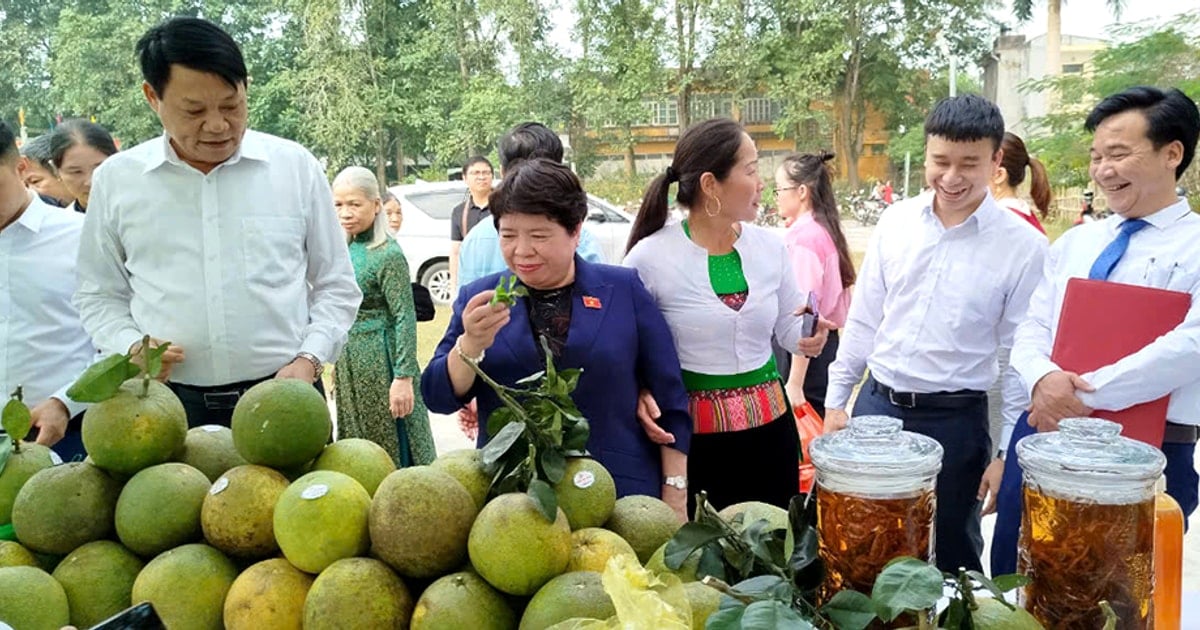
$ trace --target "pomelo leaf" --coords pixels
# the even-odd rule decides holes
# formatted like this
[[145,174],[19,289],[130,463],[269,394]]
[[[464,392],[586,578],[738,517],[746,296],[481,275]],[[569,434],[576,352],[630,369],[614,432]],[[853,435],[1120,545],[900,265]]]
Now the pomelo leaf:
[[741,629],[746,630],[811,630],[815,627],[800,616],[798,612],[786,604],[777,600],[756,601],[747,606],[741,618]]
[[91,365],[66,392],[68,397],[77,402],[97,403],[111,398],[117,393],[124,382],[140,373],[140,368],[133,364],[129,355],[112,355]]
[[14,440],[10,439],[2,439],[0,442],[0,473],[2,473],[13,451]]
[[540,479],[534,479],[529,483],[528,495],[533,499],[535,504],[550,523],[556,522],[558,509],[557,498],[552,487],[544,481]]
[[490,468],[504,456],[524,433],[526,426],[524,422],[518,421],[513,421],[503,427],[482,449],[482,462],[485,468]]
[[565,473],[566,460],[561,451],[554,449],[543,450],[540,454],[540,462],[542,471],[547,481],[552,484],[558,484],[562,479]]
[[678,571],[683,564],[696,550],[722,538],[727,534],[721,529],[711,524],[692,521],[681,526],[668,542],[664,554],[664,565],[673,571]]
[[829,618],[839,629],[848,630],[862,630],[868,627],[876,618],[874,605],[870,598],[862,593],[850,590],[838,591],[819,611]]
[[885,621],[890,622],[904,612],[925,610],[936,605],[943,593],[943,578],[941,572],[931,564],[911,557],[902,557],[889,562],[876,579],[871,596],[876,605],[878,616]]
[[15,395],[4,405],[0,424],[14,442],[22,440],[28,435],[32,425],[32,418],[29,408]]
[[742,619],[746,609],[744,606],[739,605],[723,608],[709,617],[705,626],[705,630],[742,630]]
[[151,348],[146,351],[146,373],[152,378],[157,378],[162,369],[162,357],[170,346],[170,342],[165,342],[155,348]]

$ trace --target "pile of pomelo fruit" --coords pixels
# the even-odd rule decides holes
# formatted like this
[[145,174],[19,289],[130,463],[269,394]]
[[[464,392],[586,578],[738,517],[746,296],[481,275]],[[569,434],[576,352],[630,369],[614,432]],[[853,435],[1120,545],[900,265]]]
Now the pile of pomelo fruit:
[[[17,541],[0,541],[0,620],[17,630],[57,630],[68,623],[84,629],[134,604],[149,600],[171,630],[212,629],[542,629],[571,618],[609,619],[616,611],[600,580],[608,560],[616,555],[636,556],[649,570],[665,573],[662,549],[680,525],[673,511],[656,497],[616,497],[612,476],[593,459],[572,459],[556,491],[560,513],[551,524],[525,493],[488,497],[490,482],[476,449],[446,453],[431,465],[396,470],[389,454],[372,442],[350,439],[329,443],[332,426],[325,400],[301,381],[273,380],[250,389],[237,405],[231,428],[208,426],[187,430],[183,408],[167,387],[134,379],[127,392],[89,408],[82,429],[89,460],[53,466],[45,448],[22,442],[0,473],[0,525],[10,521]],[[684,582],[696,629],[718,606],[720,594],[696,581],[694,561],[675,574]],[[784,511],[756,504],[766,517],[787,520]]]

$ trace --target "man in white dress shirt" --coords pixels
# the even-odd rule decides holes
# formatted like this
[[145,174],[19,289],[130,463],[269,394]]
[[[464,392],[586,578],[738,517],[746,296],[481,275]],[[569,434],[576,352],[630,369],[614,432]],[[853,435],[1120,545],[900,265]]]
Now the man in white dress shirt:
[[[1067,231],[1050,249],[1043,276],[1032,298],[1028,316],[1018,329],[1010,360],[1031,394],[1032,405],[1027,421],[1017,423],[1012,442],[1034,431],[1054,431],[1062,418],[1090,415],[1093,409],[1118,410],[1170,395],[1162,452],[1166,455],[1166,491],[1180,503],[1186,517],[1197,508],[1199,480],[1193,462],[1200,421],[1200,226],[1200,218],[1192,212],[1186,199],[1176,196],[1175,183],[1192,162],[1200,135],[1200,113],[1195,102],[1178,90],[1138,86],[1104,99],[1086,119],[1085,127],[1094,133],[1089,174],[1114,213],[1100,222],[1086,223]],[[1049,360],[1068,281],[1075,276],[1190,293],[1192,304],[1183,323],[1141,350],[1110,365],[1080,375],[1063,370]],[[991,558],[993,569],[1014,570],[1021,505],[1021,476],[1010,448],[1003,480]]]
[[12,130],[0,120],[0,389],[3,402],[20,385],[25,403],[31,407],[38,443],[52,447],[66,461],[84,456],[79,433],[79,419],[70,420],[82,412],[84,406],[69,399],[64,392],[96,354],[70,299],[77,285],[74,254],[77,249],[84,215],[49,206],[33,191],[24,187],[23,169]]
[[[837,357],[830,368],[827,395],[826,431],[838,430],[846,424],[846,405],[867,367],[872,374],[860,390],[853,415],[885,415],[903,419],[905,429],[935,438],[946,451],[937,481],[936,562],[940,569],[956,573],[959,567],[981,570],[982,537],[980,527],[982,498],[997,488],[1003,465],[989,438],[986,392],[998,377],[997,348],[1010,345],[1041,271],[1047,239],[1012,212],[1000,207],[989,193],[989,180],[1001,161],[1004,123],[997,106],[979,96],[966,95],[940,101],[925,121],[926,179],[933,192],[895,204],[884,213],[876,228],[860,272]],[[1004,396],[1024,396],[1019,386],[1005,386]]]
[[146,99],[163,124],[165,134],[111,157],[95,172],[79,255],[80,286],[75,298],[85,328],[105,354],[137,350],[144,333],[173,346],[164,356],[164,374],[188,411],[189,424],[228,424],[239,396],[252,385],[270,378],[295,378],[317,383],[323,364],[335,361],[342,348],[361,299],[323,168],[307,150],[292,142],[247,129],[247,73],[241,51],[229,35],[210,22],[193,18],[173,18],[149,30],[137,44]]

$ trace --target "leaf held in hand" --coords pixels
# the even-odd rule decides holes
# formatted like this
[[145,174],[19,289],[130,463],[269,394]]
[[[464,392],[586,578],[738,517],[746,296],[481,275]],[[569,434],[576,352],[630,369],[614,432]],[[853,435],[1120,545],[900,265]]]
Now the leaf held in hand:
[[77,402],[98,403],[113,397],[117,393],[124,382],[140,373],[140,368],[133,363],[128,355],[111,355],[89,367],[66,392],[68,397]]
[[170,346],[170,342],[165,342],[156,347],[146,350],[146,372],[150,378],[157,378],[161,372],[163,363],[162,357]]
[[15,443],[26,438],[32,426],[32,419],[30,409],[15,395],[4,405],[0,424]]
[[504,426],[482,449],[482,462],[485,468],[490,468],[508,452],[524,432],[526,427],[525,422],[515,421]]

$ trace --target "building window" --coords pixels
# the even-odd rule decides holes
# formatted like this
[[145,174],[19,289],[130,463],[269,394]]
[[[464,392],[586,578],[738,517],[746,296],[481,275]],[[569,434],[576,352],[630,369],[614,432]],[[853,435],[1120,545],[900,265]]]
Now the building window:
[[1062,64],[1062,74],[1081,74],[1083,71],[1084,65],[1080,63],[1081,64]]
[[778,119],[781,110],[780,102],[767,98],[759,97],[757,98],[749,98],[744,101],[742,115],[743,122],[749,124],[769,124]]

